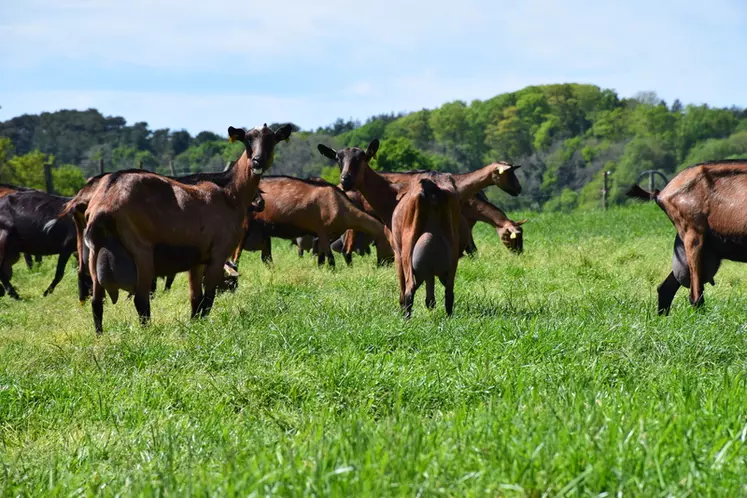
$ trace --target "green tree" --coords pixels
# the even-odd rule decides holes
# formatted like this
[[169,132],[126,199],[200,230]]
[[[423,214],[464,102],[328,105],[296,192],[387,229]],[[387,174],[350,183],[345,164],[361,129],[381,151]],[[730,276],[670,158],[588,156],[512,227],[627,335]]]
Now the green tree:
[[404,137],[382,140],[375,161],[371,164],[375,169],[383,171],[431,170],[434,164],[429,157],[414,146],[410,140]]
[[68,164],[52,169],[52,173],[54,190],[60,195],[69,196],[75,195],[86,183],[86,179],[81,171],[77,166]]

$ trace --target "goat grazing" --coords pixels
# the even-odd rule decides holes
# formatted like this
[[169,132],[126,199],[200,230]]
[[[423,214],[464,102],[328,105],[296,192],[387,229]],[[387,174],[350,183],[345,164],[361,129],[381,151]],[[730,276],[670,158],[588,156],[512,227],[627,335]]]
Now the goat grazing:
[[468,254],[473,254],[477,250],[471,233],[474,226],[478,221],[486,223],[494,227],[501,241],[507,249],[520,255],[523,251],[523,230],[521,226],[527,221],[526,219],[516,222],[508,218],[503,211],[489,201],[485,195],[481,192],[473,197],[462,203],[462,215],[465,219],[467,223],[467,228],[469,232],[466,250]]

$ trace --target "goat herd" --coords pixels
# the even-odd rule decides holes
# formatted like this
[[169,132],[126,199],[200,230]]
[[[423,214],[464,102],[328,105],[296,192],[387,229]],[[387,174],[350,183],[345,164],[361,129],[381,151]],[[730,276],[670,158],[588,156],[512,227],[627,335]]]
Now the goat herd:
[[262,250],[262,261],[271,262],[271,237],[291,239],[298,245],[299,255],[312,246],[320,264],[335,265],[332,249],[336,247],[350,264],[353,252],[370,252],[369,245],[375,244],[379,266],[395,261],[400,287],[400,305],[409,317],[416,289],[425,282],[427,307],[435,307],[434,285],[436,276],[445,287],[446,312],[452,314],[454,279],[459,255],[476,251],[470,230],[478,220],[493,224],[506,247],[518,253],[523,249],[522,222],[512,222],[480,192],[489,185],[496,185],[515,197],[522,191],[512,165],[501,161],[462,176],[430,172],[378,173],[369,167],[380,143],[374,139],[365,150],[348,148],[338,151],[319,144],[319,152],[340,165],[340,187],[318,179],[301,179],[282,176],[260,178],[272,164],[275,146],[291,136],[290,124],[273,131],[265,125],[247,131],[232,127],[228,128],[229,141],[240,141],[246,149],[237,161],[225,172],[197,174],[173,178],[141,170],[123,170],[94,177],[71,199],[19,187],[0,186],[0,293],[19,298],[11,283],[12,267],[24,253],[30,265],[30,255],[59,255],[55,276],[44,295],[51,293],[63,276],[67,261],[74,252],[78,257],[78,287],[81,304],[90,294],[95,330],[101,334],[105,293],[116,304],[120,289],[131,294],[142,323],[150,319],[150,298],[157,277],[165,277],[168,289],[176,273],[188,272],[192,317],[209,315],[218,288],[235,285],[236,265],[242,250]]
[[[501,161],[462,175],[420,171],[404,173],[379,173],[369,166],[380,145],[375,138],[365,150],[355,147],[337,151],[319,144],[319,153],[339,164],[340,187],[319,179],[303,179],[281,176],[260,178],[272,164],[275,146],[291,136],[290,124],[273,131],[265,125],[247,131],[229,126],[229,140],[242,142],[246,151],[224,172],[168,177],[141,170],[118,171],[93,177],[72,199],[20,187],[0,185],[0,294],[19,299],[11,281],[12,267],[23,253],[29,266],[32,256],[59,254],[55,277],[43,295],[51,293],[62,278],[69,257],[77,252],[79,298],[83,304],[90,294],[96,333],[102,333],[104,294],[116,304],[120,289],[131,294],[142,324],[150,319],[150,298],[157,277],[165,277],[167,289],[178,272],[188,272],[192,317],[209,315],[218,289],[235,286],[239,256],[242,250],[261,250],[263,262],[271,262],[271,237],[290,239],[298,245],[299,254],[313,248],[319,263],[334,266],[333,248],[340,251],[349,265],[354,251],[370,253],[369,244],[375,244],[379,266],[394,260],[400,289],[400,304],[406,317],[410,316],[416,289],[426,283],[426,307],[435,307],[435,278],[445,286],[445,309],[450,316],[453,309],[455,275],[460,255],[476,251],[470,230],[478,220],[494,225],[505,246],[519,254],[523,249],[522,222],[511,221],[480,192],[493,184],[515,197],[522,191],[513,165]],[[628,196],[657,202],[677,228],[671,273],[659,287],[659,313],[667,313],[679,286],[690,287],[691,304],[702,304],[703,282],[712,282],[722,259],[747,261],[747,214],[743,208],[747,189],[747,162],[723,161],[698,165],[679,174],[663,191],[647,192],[634,185]]]

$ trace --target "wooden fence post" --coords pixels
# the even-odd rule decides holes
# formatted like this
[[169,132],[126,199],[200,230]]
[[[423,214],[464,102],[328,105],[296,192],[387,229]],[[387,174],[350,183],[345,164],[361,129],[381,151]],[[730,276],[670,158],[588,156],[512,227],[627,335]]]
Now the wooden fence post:
[[101,175],[103,175],[105,171],[104,170],[104,162],[102,158],[101,157],[98,161],[99,173]]
[[604,171],[603,176],[602,202],[603,208],[605,211],[608,207],[608,176],[610,172],[608,171]]
[[169,160],[169,164],[170,172],[171,176],[176,176],[175,173],[173,163],[173,159],[171,159]]
[[51,167],[52,169],[52,164],[48,162],[44,164],[44,174],[45,180],[46,192],[50,194],[54,193],[53,181]]
[[142,159],[138,161],[138,166],[141,171],[143,168],[143,163]]

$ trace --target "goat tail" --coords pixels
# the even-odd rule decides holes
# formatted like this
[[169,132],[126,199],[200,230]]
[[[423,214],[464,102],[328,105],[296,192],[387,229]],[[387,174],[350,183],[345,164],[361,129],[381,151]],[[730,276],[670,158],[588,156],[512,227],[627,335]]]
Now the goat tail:
[[95,246],[99,248],[103,246],[109,235],[110,235],[116,232],[113,218],[107,213],[97,213],[91,218],[86,227],[84,233],[84,241],[90,250],[94,250]]
[[648,192],[635,183],[625,194],[628,197],[645,201],[651,201],[656,199],[660,192],[660,190],[656,189],[652,192]]
[[54,218],[44,224],[43,229],[44,233],[49,234],[58,221],[60,219],[58,218]]
[[78,210],[79,200],[77,195],[69,201],[64,204],[61,212],[57,214],[57,219],[63,218],[74,212]]

